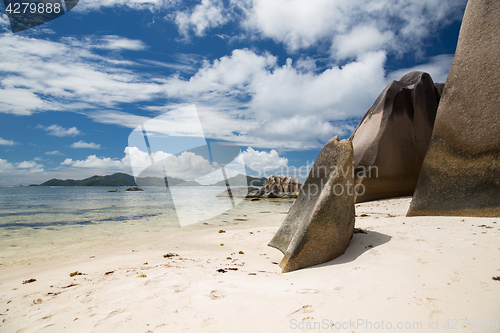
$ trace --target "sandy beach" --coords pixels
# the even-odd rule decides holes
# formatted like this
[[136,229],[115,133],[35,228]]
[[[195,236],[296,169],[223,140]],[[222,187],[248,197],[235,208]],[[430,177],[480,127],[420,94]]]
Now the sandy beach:
[[[500,275],[500,222],[497,218],[423,217],[405,217],[410,197],[356,204],[356,227],[367,233],[355,233],[345,254],[331,262],[289,273],[282,274],[278,264],[282,257],[281,252],[266,246],[285,217],[286,212],[252,212],[226,226],[213,226],[170,234],[159,233],[148,242],[117,244],[115,250],[98,253],[82,253],[78,260],[62,264],[47,262],[41,265],[24,265],[2,269],[0,283],[0,331],[5,332],[231,332],[319,332],[323,331],[350,332],[394,331],[423,332],[461,331],[468,332],[498,332],[500,283],[491,278]],[[23,284],[29,278],[37,281]]]

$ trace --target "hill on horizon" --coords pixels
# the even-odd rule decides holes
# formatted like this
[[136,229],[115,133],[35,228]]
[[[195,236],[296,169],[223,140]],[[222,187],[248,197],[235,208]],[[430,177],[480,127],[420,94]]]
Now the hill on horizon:
[[[182,179],[171,177],[165,177],[164,179],[157,177],[138,177],[137,182],[133,176],[123,173],[116,173],[111,175],[101,176],[97,175],[81,180],[68,179],[64,180],[54,178],[38,185],[42,186],[122,186],[204,186],[195,181],[186,181]],[[267,182],[267,178],[257,178],[240,174],[236,176],[228,179],[233,185],[240,186],[264,186]],[[208,186],[226,186],[226,182],[224,180]]]
[[101,176],[97,175],[81,180],[65,179],[67,180],[52,179],[41,184],[38,186],[162,186],[166,185],[175,186],[200,186],[202,185],[194,181],[189,181],[187,182],[181,179],[172,177],[168,177],[170,183],[168,183],[166,178],[164,179],[156,177],[151,177],[137,178],[137,183],[133,176],[123,173],[116,173],[111,175]]

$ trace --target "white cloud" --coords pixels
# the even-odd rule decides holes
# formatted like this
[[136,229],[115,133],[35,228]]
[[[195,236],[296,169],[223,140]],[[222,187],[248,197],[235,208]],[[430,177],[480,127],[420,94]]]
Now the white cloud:
[[335,35],[332,47],[333,52],[335,57],[342,59],[351,57],[355,57],[361,54],[372,51],[377,51],[387,47],[387,44],[394,39],[394,33],[387,31],[382,34],[377,27],[371,26],[355,26],[349,33],[341,35]]
[[[342,67],[334,66],[321,72],[317,72],[313,59],[304,59],[294,64],[289,59],[285,66],[278,66],[277,58],[267,53],[261,54],[245,49],[237,49],[229,56],[225,56],[212,62],[205,62],[198,72],[189,79],[184,79],[174,76],[164,81],[163,89],[168,97],[178,100],[181,104],[171,104],[164,107],[147,107],[147,110],[171,115],[169,122],[181,122],[175,126],[177,136],[191,135],[183,129],[184,120],[175,118],[173,110],[183,106],[182,102],[197,101],[197,107],[205,135],[209,138],[225,140],[248,146],[264,148],[298,149],[319,148],[334,135],[347,136],[352,129],[349,125],[339,123],[343,120],[362,116],[385,86],[384,62],[386,58],[384,52],[373,52],[362,55],[357,60]],[[115,124],[130,128],[135,128],[151,118],[113,110],[100,110],[99,112],[89,111],[85,113],[95,121],[108,124]]]
[[[0,158],[0,173],[15,176],[19,175],[34,174],[44,173],[44,166],[33,161],[25,161],[13,164],[5,160]],[[3,180],[2,183],[6,183]]]
[[422,64],[409,68],[400,69],[389,74],[388,78],[392,80],[399,80],[403,76],[408,73],[414,71],[420,71],[429,73],[435,83],[445,83],[453,60],[454,55],[450,54],[442,54],[430,58],[429,62]]
[[[249,146],[267,148],[302,149],[322,147],[326,141],[336,134],[347,135],[350,129],[347,125],[334,126],[331,122],[362,116],[380,93],[386,84],[384,66],[386,57],[384,52],[373,52],[362,55],[357,60],[342,67],[335,66],[318,73],[313,70],[303,72],[304,62],[294,65],[290,59],[284,66],[277,66],[277,58],[267,53],[261,55],[249,50],[234,50],[231,56],[226,56],[211,63],[206,63],[189,81],[173,77],[166,85],[167,96],[183,100],[198,100],[197,106],[205,133],[212,138],[222,139]],[[248,102],[242,103],[241,98],[247,98]],[[307,64],[309,68],[313,65],[310,60]]]
[[[432,2],[410,0],[401,12],[394,10],[402,5],[387,0],[375,3],[356,0],[345,2],[311,0],[310,5],[304,6],[304,2],[289,0],[286,8],[284,0],[269,1],[247,0],[242,4],[230,3],[243,11],[245,29],[265,38],[272,38],[295,50],[323,43],[321,50],[331,50],[334,57],[349,59],[341,66],[332,63],[325,68],[318,69],[314,59],[302,58],[294,62],[288,58],[284,66],[279,66],[278,58],[270,53],[244,49],[234,49],[231,54],[212,61],[204,61],[198,71],[188,79],[178,75],[150,77],[128,69],[133,62],[125,60],[111,52],[105,57],[94,52],[96,48],[112,50],[139,50],[146,47],[142,42],[117,36],[95,37],[83,39],[67,38],[57,42],[7,34],[0,36],[0,56],[3,60],[0,64],[0,112],[28,115],[40,111],[62,110],[82,112],[97,122],[134,128],[151,118],[119,111],[122,104],[146,101],[156,104],[165,99],[176,102],[164,108],[148,106],[143,108],[149,111],[165,112],[181,105],[196,103],[207,137],[259,148],[302,149],[319,148],[334,135],[346,136],[353,128],[340,122],[361,117],[368,109],[387,83],[385,64],[388,50],[398,50],[407,35],[397,29],[411,25],[417,27],[420,23],[412,20],[408,13],[418,13],[436,8]],[[213,24],[223,24],[231,8],[222,9],[222,3],[205,1],[189,8],[187,28],[204,34],[212,25],[198,25],[190,21],[198,9],[207,12],[213,7],[223,12],[224,19]],[[444,24],[451,19],[459,6],[444,0],[441,8],[430,14],[429,28]],[[435,81],[446,75],[445,60],[436,58],[431,60],[428,68],[438,73]],[[102,5],[140,5],[138,1],[104,1]],[[161,1],[146,2],[152,5],[163,5]],[[392,23],[398,15],[402,17],[398,24]],[[418,36],[426,34],[419,30]]]
[[115,36],[106,42],[100,41],[96,43],[93,39],[78,40],[71,38],[65,38],[60,42],[56,42],[3,33],[0,37],[0,76],[0,112],[27,115],[41,111],[67,111],[98,108],[111,108],[121,103],[129,103],[157,98],[162,91],[161,84],[122,67],[133,63],[112,55],[107,57],[92,52],[92,48],[99,47],[137,49],[142,43],[121,38]]
[[25,170],[29,172],[30,173],[40,173],[44,172],[43,165],[41,164],[39,164],[34,161],[22,161],[24,162],[16,163],[15,165],[17,169]]
[[[98,157],[95,155],[90,155],[84,160],[75,160],[68,158],[60,164],[63,166],[80,169],[95,169],[102,173],[123,172],[132,173],[132,164],[139,169],[145,169],[151,165],[151,156],[146,152],[142,151],[136,147],[127,147],[125,150],[125,156],[121,159],[114,159],[107,157]],[[184,152],[178,156],[159,151],[153,154],[153,158],[155,162],[162,162],[168,176],[189,180],[194,179],[202,175],[212,172],[212,167],[209,161],[200,156],[190,152]],[[153,168],[149,173],[141,174],[141,177],[146,176],[156,176],[161,177],[164,169],[160,168]]]
[[167,8],[171,7],[181,1],[173,0],[86,0],[84,1],[80,1],[76,7],[73,10],[80,12],[86,12],[94,10],[100,10],[101,8],[112,7],[127,7],[132,9],[141,10],[155,10],[163,8]]
[[[233,5],[238,7],[245,13],[242,25],[249,31],[265,38],[270,38],[285,45],[290,51],[295,51],[322,43],[330,43],[334,40],[336,35],[345,35],[356,30],[360,27],[375,26],[380,29],[378,33],[372,30],[370,34],[376,37],[378,43],[387,43],[391,40],[391,49],[397,52],[402,49],[413,50],[420,48],[421,40],[440,27],[446,25],[453,21],[461,18],[467,0],[445,0],[441,1],[423,0],[409,0],[405,1],[387,0],[376,1],[368,0],[335,1],[329,0],[276,0],[272,1],[264,0],[253,0],[239,1],[233,0]],[[359,49],[360,52],[366,52],[361,45],[354,47],[345,41],[340,44],[348,49],[336,50],[335,44],[333,55],[338,52],[350,54]]]
[[0,175],[2,175],[0,178],[0,186],[21,185],[21,184],[26,185],[34,183],[39,183],[47,180],[47,173],[44,169],[44,165],[34,162],[36,161],[25,161],[18,163],[12,163],[0,158]]
[[288,158],[280,157],[277,151],[273,149],[269,152],[255,150],[251,147],[248,147],[246,151],[243,151],[241,155],[240,155],[248,169],[251,170],[251,174],[256,174],[260,176],[265,175],[269,175],[274,172],[278,170],[282,170],[288,168]]
[[102,110],[98,112],[87,112],[87,116],[93,120],[100,123],[107,124],[113,124],[118,125],[129,128],[135,128],[139,126],[143,123],[150,119],[150,118],[142,116],[133,115],[125,112],[111,110]]
[[10,25],[9,19],[7,15],[2,13],[0,15],[0,31],[4,30],[8,31],[8,28]]
[[4,138],[0,137],[0,146],[13,146],[18,144],[12,140],[2,139]]
[[66,159],[60,164],[80,168],[93,168],[105,170],[109,169],[114,170],[121,170],[123,167],[122,161],[109,158],[100,158],[95,155],[90,155],[84,160],[77,160],[75,161],[69,158]]
[[9,161],[0,158],[0,173],[7,173],[11,172],[15,170],[15,168],[13,164],[8,162]]
[[100,144],[96,144],[92,142],[90,143],[85,142],[82,140],[79,141],[74,143],[69,147],[74,148],[82,148],[95,149],[99,149],[101,148]]
[[64,155],[64,154],[56,150],[56,151],[45,152],[45,155]]
[[81,39],[78,39],[67,37],[63,39],[67,44],[72,46],[77,47],[88,49],[100,49],[118,51],[127,50],[138,51],[146,49],[148,47],[140,40],[130,39],[125,37],[114,35],[109,35],[97,36],[91,35],[93,36],[87,36]]
[[[0,108],[0,112],[11,113],[18,115],[31,115],[35,111],[39,111],[48,109],[57,110],[59,107],[51,105],[40,98],[32,92],[23,88],[12,88],[0,89]],[[0,88],[1,88],[1,81],[0,83]]]
[[60,137],[72,136],[76,136],[80,134],[82,132],[75,127],[67,128],[62,127],[58,125],[55,124],[47,127],[40,125],[36,127],[44,130],[47,131],[49,135]]
[[103,44],[99,46],[99,48],[111,50],[132,50],[136,51],[145,49],[146,47],[142,41],[138,40],[133,40],[126,38],[118,36],[112,35],[102,37]]
[[140,62],[146,64],[150,66],[158,67],[162,67],[176,70],[179,72],[189,73],[196,72],[196,70],[195,66],[191,63],[192,64],[186,63],[182,64],[176,63],[167,63],[159,61],[146,59],[140,59]]
[[175,17],[175,22],[177,25],[181,35],[188,36],[190,31],[194,31],[195,34],[199,36],[203,36],[206,30],[223,25],[229,21],[229,13],[225,13],[224,6],[222,0],[202,0],[200,4],[196,5],[191,11],[178,11]]

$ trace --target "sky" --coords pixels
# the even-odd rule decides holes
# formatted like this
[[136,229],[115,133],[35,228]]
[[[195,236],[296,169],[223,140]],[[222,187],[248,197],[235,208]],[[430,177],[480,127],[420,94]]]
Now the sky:
[[[414,70],[427,71],[435,82],[445,82],[455,51],[466,0],[186,0],[81,0],[73,10],[46,24],[14,34],[11,29],[4,5],[0,2],[0,186],[37,184],[53,178],[76,179],[122,172],[133,174],[132,161],[148,160],[149,156],[145,151],[129,144],[129,137],[134,130],[146,122],[166,114],[176,123],[183,124],[178,111],[195,106],[207,141],[231,142],[240,146],[248,174],[261,177],[310,168],[325,143],[334,136],[347,139],[387,84]],[[190,178],[184,170],[206,170],[206,158],[191,152],[173,155],[164,152],[175,166],[170,176]],[[189,137],[189,131],[182,132],[180,125],[177,135]],[[301,172],[297,178],[305,179],[307,172]]]

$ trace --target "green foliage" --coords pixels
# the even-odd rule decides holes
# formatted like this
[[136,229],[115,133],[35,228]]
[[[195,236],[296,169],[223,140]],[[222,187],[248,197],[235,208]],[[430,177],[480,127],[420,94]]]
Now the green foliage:
[[[116,187],[121,186],[128,186],[135,187],[137,185],[133,176],[123,173],[114,173],[116,174],[105,176],[94,176],[81,180],[66,179],[68,180],[52,179],[39,185],[41,186],[112,186]],[[166,180],[161,178],[149,177],[144,178],[139,178],[138,182],[142,186],[165,186],[165,184],[172,186],[178,185],[181,186],[200,186],[200,184],[194,181],[187,182],[181,179],[172,177],[168,177],[169,184]]]

